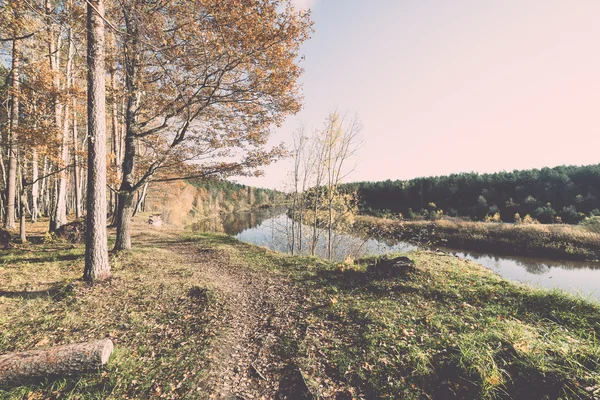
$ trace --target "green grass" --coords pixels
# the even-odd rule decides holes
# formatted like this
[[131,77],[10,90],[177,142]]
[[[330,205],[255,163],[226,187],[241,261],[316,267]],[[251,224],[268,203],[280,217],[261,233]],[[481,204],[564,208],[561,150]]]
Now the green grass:
[[113,276],[110,281],[90,287],[82,282],[84,247],[59,242],[43,245],[29,245],[3,253],[0,276],[0,354],[109,337],[116,346],[106,371],[74,377],[68,377],[0,391],[0,398],[13,399],[71,398],[85,399],[126,398],[182,398],[196,392],[198,382],[206,371],[205,350],[214,334],[209,323],[219,311],[218,295],[210,291],[192,289],[203,286],[194,269],[170,251],[142,243],[133,251],[111,259]]
[[146,234],[135,239],[135,250],[112,259],[114,277],[110,282],[89,288],[80,281],[83,248],[61,243],[32,245],[2,253],[0,268],[0,353],[23,350],[105,337],[114,339],[116,351],[106,371],[0,391],[0,398],[16,399],[27,398],[207,398],[200,385],[208,365],[206,350],[215,334],[210,323],[221,310],[221,294],[207,289],[201,275],[180,256],[168,250],[170,245],[182,242],[212,250],[226,261],[277,276],[305,292],[304,302],[299,305],[297,326],[282,339],[279,352],[299,367],[314,393],[327,398],[402,399],[442,398],[525,399],[588,399],[600,395],[600,305],[555,291],[544,291],[511,283],[472,262],[424,251],[407,254],[416,264],[395,278],[383,278],[369,272],[369,266],[382,262],[379,257],[337,264],[310,257],[292,257],[247,244],[221,234],[154,236]]
[[600,305],[557,291],[545,291],[510,283],[475,263],[424,251],[409,253],[417,268],[407,270],[401,277],[384,279],[378,278],[367,271],[368,266],[380,262],[380,258],[367,258],[351,264],[330,264],[314,258],[294,258],[238,242],[226,236],[202,235],[196,239],[220,248],[233,258],[244,260],[255,268],[283,275],[307,290],[307,299],[302,311],[306,313],[305,334],[301,341],[289,346],[289,357],[297,359],[315,392],[332,399],[338,393],[367,399],[476,398],[536,399],[540,398],[587,399],[600,395]]
[[578,226],[560,224],[554,225],[497,223],[489,222],[471,222],[450,218],[433,221],[402,221],[366,216],[359,216],[355,225],[356,231],[371,236],[409,241],[418,244],[429,244],[441,246],[450,246],[479,251],[490,251],[498,253],[517,255],[536,255],[551,258],[598,261],[600,257],[600,235],[589,231]]

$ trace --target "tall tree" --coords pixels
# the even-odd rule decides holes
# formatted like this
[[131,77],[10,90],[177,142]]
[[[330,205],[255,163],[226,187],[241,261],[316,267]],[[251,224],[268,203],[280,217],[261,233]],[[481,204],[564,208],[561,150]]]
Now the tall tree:
[[[214,175],[248,174],[281,155],[281,148],[265,150],[270,125],[281,123],[285,115],[299,111],[300,101],[297,83],[301,70],[296,64],[299,46],[308,36],[311,24],[308,14],[294,11],[289,0],[225,0],[217,2],[186,0],[175,3],[150,3],[139,0],[119,2],[122,17],[121,26],[125,32],[119,45],[121,50],[120,64],[124,66],[125,90],[125,130],[121,185],[118,190],[117,234],[115,250],[130,249],[130,221],[134,207],[134,196],[148,181],[179,179],[188,176],[200,177]],[[146,156],[140,154],[138,148],[143,148]]]
[[19,121],[19,100],[20,78],[19,74],[20,60],[20,48],[19,46],[20,40],[13,40],[12,52],[11,79],[11,96],[10,119],[8,137],[8,167],[6,195],[6,199],[7,205],[4,226],[10,229],[15,227],[15,203],[17,191],[17,169],[18,147],[17,132]]
[[111,275],[108,257],[106,222],[106,143],[105,86],[104,20],[105,10],[103,0],[88,0],[87,9],[87,22],[88,110],[88,183],[86,233],[86,251],[85,258],[84,279],[88,282],[105,279]]

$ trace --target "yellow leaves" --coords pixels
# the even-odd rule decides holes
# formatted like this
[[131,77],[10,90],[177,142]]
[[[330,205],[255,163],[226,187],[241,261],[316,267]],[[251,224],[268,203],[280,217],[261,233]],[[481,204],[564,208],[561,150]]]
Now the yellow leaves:
[[337,264],[336,267],[337,270],[343,272],[349,270],[355,269],[354,260],[348,255],[343,262]]
[[41,392],[35,391],[34,391],[27,393],[26,399],[29,400],[33,400],[44,399],[44,394]]
[[487,377],[486,380],[487,383],[493,386],[497,386],[503,383],[502,378],[499,374],[494,374]]
[[531,352],[531,348],[530,344],[526,341],[521,341],[513,343],[513,347],[516,351],[524,353],[526,353],[526,354]]

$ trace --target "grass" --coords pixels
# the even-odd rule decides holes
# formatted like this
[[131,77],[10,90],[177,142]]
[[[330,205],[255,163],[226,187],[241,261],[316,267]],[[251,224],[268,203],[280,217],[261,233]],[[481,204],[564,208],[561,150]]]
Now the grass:
[[[318,259],[286,256],[239,242],[228,237],[210,235],[209,240],[235,257],[245,260],[255,268],[286,276],[308,292],[304,310],[308,313],[303,331],[307,332],[301,341],[289,346],[289,358],[296,358],[315,392],[326,398],[405,399],[437,398],[528,399],[540,398],[586,399],[600,396],[600,305],[557,291],[547,291],[511,283],[472,262],[424,251],[409,253],[416,266],[396,278],[382,279],[369,273],[368,267],[384,260],[375,256],[352,263],[330,264]],[[195,239],[206,241],[206,234]]]
[[181,257],[168,250],[170,244],[185,242],[214,250],[229,262],[278,276],[307,293],[298,311],[302,317],[292,333],[281,342],[280,353],[297,364],[314,393],[326,398],[389,399],[465,398],[500,399],[587,399],[600,396],[600,306],[558,291],[545,291],[510,283],[473,262],[425,251],[407,254],[416,264],[391,279],[368,272],[385,259],[373,257],[339,264],[308,257],[292,257],[247,244],[222,234],[160,236],[138,235],[136,249],[112,260],[114,278],[109,283],[88,287],[80,282],[83,248],[60,242],[27,246],[2,253],[0,272],[0,354],[110,336],[117,348],[106,372],[62,379],[0,391],[0,398],[207,398],[200,383],[207,372],[207,347],[218,332],[211,331],[211,322],[220,311],[220,294],[206,287],[201,275]]
[[444,245],[479,251],[487,251],[515,255],[536,255],[552,258],[597,261],[600,257],[600,235],[587,231],[580,226],[566,225],[514,224],[486,222],[471,222],[454,219],[443,219],[436,221],[401,221],[360,215],[357,219],[356,229],[366,234],[381,237],[409,241],[422,244]]
[[215,333],[211,331],[210,322],[219,309],[218,295],[204,289],[193,268],[169,251],[142,243],[133,251],[111,259],[113,278],[108,282],[90,287],[80,280],[83,268],[84,247],[57,241],[52,243],[29,245],[3,252],[0,276],[0,354],[109,337],[115,344],[115,351],[105,372],[70,378],[62,378],[0,391],[0,398],[13,399],[71,398],[84,399],[129,398],[183,398],[195,392],[207,366],[205,351]]

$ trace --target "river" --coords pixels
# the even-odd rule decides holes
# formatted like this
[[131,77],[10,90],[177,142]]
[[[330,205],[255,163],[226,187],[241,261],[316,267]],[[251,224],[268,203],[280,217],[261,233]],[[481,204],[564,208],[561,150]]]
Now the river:
[[[450,248],[440,248],[444,251],[466,259],[472,260],[508,279],[538,287],[549,288],[558,288],[583,297],[600,301],[600,264],[592,262],[569,261],[553,260],[534,257],[509,256]],[[210,219],[192,224],[192,231],[210,231],[223,232],[236,237],[242,241],[282,252],[291,253],[291,235],[289,234],[292,221],[281,209],[268,209],[255,212],[236,213]],[[335,234],[333,258],[341,261],[347,256],[357,258],[366,255],[376,255],[414,250],[418,247],[409,243],[371,238],[366,239],[346,234]],[[324,233],[320,232],[317,248],[317,256],[326,257],[326,243]],[[309,240],[313,233],[309,227],[303,226],[303,248],[308,249]],[[296,237],[296,249],[298,241]]]

